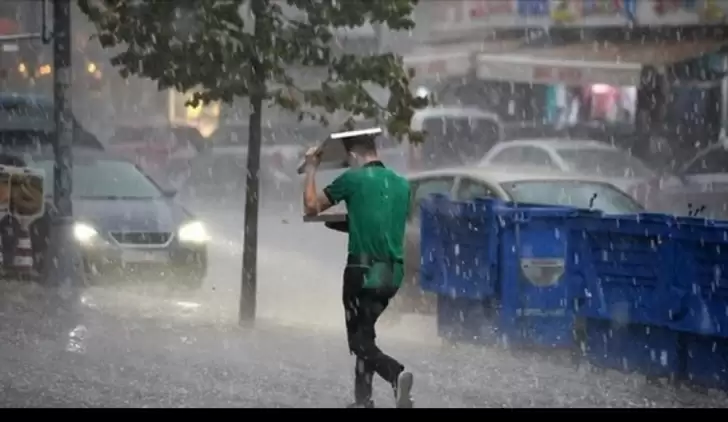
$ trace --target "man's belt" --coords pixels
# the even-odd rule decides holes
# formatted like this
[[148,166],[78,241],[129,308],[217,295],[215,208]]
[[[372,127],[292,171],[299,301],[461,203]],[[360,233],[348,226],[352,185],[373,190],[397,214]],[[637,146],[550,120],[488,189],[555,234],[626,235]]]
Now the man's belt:
[[385,263],[393,265],[396,264],[403,264],[403,259],[399,258],[394,259],[390,258],[380,258],[365,254],[347,254],[347,266],[358,266],[369,267],[376,263]]

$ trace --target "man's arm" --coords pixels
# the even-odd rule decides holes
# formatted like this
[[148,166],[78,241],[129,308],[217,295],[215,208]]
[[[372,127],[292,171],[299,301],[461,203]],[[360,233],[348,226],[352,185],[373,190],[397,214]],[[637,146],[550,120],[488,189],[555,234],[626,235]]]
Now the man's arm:
[[316,171],[316,167],[312,165],[307,165],[305,173],[305,181],[303,199],[304,214],[307,216],[314,216],[330,208],[333,204],[330,202],[328,197],[323,192],[319,193],[317,191],[315,179]]

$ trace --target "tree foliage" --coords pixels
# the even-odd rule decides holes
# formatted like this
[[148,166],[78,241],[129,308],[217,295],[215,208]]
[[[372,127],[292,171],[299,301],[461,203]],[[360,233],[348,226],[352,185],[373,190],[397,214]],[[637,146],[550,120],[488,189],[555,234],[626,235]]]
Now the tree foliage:
[[[181,92],[196,91],[192,103],[215,101],[232,102],[233,98],[260,94],[267,102],[298,113],[300,119],[317,118],[326,124],[326,115],[344,109],[351,116],[361,116],[384,123],[391,134],[399,138],[406,133],[416,139],[419,134],[409,133],[409,123],[414,110],[427,102],[413,96],[410,84],[415,72],[403,68],[402,58],[392,54],[358,56],[339,51],[335,45],[335,31],[340,28],[357,28],[367,23],[384,24],[395,30],[410,30],[414,25],[410,15],[418,0],[175,0],[79,0],[80,7],[96,27],[98,37],[103,47],[119,49],[112,62],[124,76],[136,75],[154,80],[160,89],[173,88]],[[301,66],[325,69],[326,76],[317,87],[301,86],[291,70]],[[364,87],[368,84],[378,85],[390,93],[387,104],[379,104]],[[289,12],[297,9],[298,18]]]

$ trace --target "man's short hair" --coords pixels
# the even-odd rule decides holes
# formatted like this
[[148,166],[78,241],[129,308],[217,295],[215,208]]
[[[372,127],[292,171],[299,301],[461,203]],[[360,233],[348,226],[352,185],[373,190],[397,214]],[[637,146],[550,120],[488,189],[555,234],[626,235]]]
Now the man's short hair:
[[366,136],[353,139],[347,142],[347,149],[349,152],[353,152],[361,154],[375,154],[377,151],[375,137],[370,136]]

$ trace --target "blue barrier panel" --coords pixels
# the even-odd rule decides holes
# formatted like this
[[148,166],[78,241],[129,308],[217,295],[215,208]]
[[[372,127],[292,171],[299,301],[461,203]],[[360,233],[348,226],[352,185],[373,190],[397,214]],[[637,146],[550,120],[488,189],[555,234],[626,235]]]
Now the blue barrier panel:
[[685,368],[685,378],[695,384],[711,388],[717,388],[723,390],[728,390],[728,339],[720,337],[714,337],[699,335],[683,334],[683,339],[686,357]]
[[648,376],[673,378],[679,376],[681,361],[679,346],[679,333],[672,331],[667,328],[633,324],[623,325],[607,320],[589,319],[586,321],[585,352],[587,360],[591,365],[602,368],[618,370],[624,372],[637,372]]
[[[432,198],[432,204],[423,205],[423,213],[431,213],[435,217],[423,219],[422,237],[429,237],[422,245],[423,262],[427,261],[427,271],[422,271],[421,288],[440,295],[439,323],[449,325],[440,331],[457,332],[456,337],[487,337],[473,327],[494,324],[503,341],[512,344],[531,344],[554,347],[572,346],[573,342],[574,303],[583,291],[583,274],[575,274],[573,278],[569,269],[574,258],[573,248],[579,243],[570,244],[571,227],[577,219],[601,217],[601,212],[564,207],[506,203],[491,199],[476,200],[472,202],[452,202],[441,196]],[[486,307],[494,312],[495,318],[487,321],[471,316],[466,322],[451,315],[479,315],[485,300],[497,299]],[[453,324],[468,325],[454,329]]]
[[419,282],[422,289],[426,291],[434,291],[439,285],[444,276],[442,272],[440,245],[440,238],[438,222],[436,216],[435,202],[431,199],[421,201],[420,208],[420,278]]
[[573,271],[573,258],[577,244],[574,240],[572,226],[580,219],[590,220],[601,216],[600,212],[561,207],[544,208],[517,208],[500,212],[501,218],[506,222],[502,230],[501,240],[500,271],[502,308],[499,321],[501,336],[507,344],[529,344],[547,347],[567,347],[573,345],[573,327],[576,301],[583,295],[583,277]]
[[728,337],[728,223],[706,220],[681,218],[675,234],[676,256],[680,258],[675,267],[675,289],[685,293],[683,308],[673,319],[672,327],[677,330],[711,336]]
[[658,214],[642,214],[638,215],[611,216],[585,221],[585,225],[575,230],[582,240],[580,249],[581,257],[579,266],[586,281],[586,291],[584,303],[580,310],[581,314],[589,318],[619,321],[623,324],[633,323],[666,327],[683,309],[685,292],[675,288],[673,280],[675,259],[672,237],[674,230],[674,218]]
[[473,202],[453,202],[440,195],[434,195],[422,204],[422,212],[428,216],[422,219],[421,228],[421,253],[423,264],[420,283],[423,290],[453,297],[479,299],[494,296],[497,273],[497,235],[498,229],[492,216],[492,210],[479,203]]

